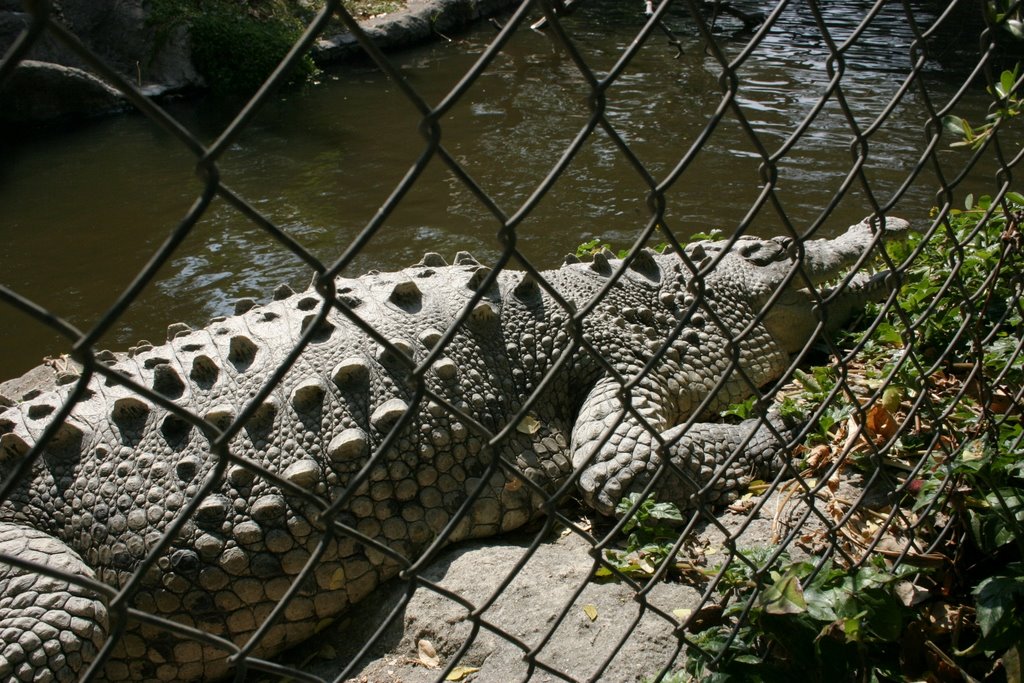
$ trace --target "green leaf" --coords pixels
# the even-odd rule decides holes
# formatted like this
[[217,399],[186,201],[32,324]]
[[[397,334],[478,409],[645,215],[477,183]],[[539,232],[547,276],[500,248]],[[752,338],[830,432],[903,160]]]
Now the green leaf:
[[769,614],[800,614],[807,611],[807,604],[798,578],[794,569],[790,568],[785,574],[763,592],[759,599],[760,606]]
[[1024,631],[1024,576],[993,576],[982,580],[973,592],[976,602],[976,616],[978,625],[982,633],[981,647],[986,650],[1000,650],[1016,644]]
[[600,238],[596,238],[579,244],[576,249],[575,254],[579,259],[590,254],[594,251],[600,249]]
[[720,413],[721,417],[735,417],[743,420],[751,417],[754,413],[754,407],[757,401],[757,396],[752,396],[746,400],[738,403],[734,403]]
[[1015,75],[1012,71],[1004,70],[1001,74],[999,83],[997,89],[1002,89],[1001,96],[1003,97],[1007,97],[1014,92]]
[[861,640],[861,626],[860,615],[856,615],[842,620],[842,630],[846,636],[847,642],[857,642]]
[[1007,19],[1004,25],[1007,31],[1017,39],[1020,40],[1024,40],[1024,22],[1017,19]]
[[942,125],[947,132],[958,137],[965,137],[965,131],[969,130],[969,125],[963,118],[953,115],[947,115],[942,118]]

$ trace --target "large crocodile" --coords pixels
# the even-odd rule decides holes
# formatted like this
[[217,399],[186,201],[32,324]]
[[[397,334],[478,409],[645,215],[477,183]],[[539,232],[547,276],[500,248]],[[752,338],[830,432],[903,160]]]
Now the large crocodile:
[[[745,239],[690,244],[683,257],[640,250],[624,262],[604,253],[542,273],[492,271],[462,252],[451,266],[434,253],[404,271],[339,280],[259,306],[244,302],[236,314],[198,330],[172,324],[166,345],[140,344],[127,354],[97,353],[81,376],[59,374],[51,391],[31,391],[0,412],[0,676],[12,680],[74,680],[87,674],[110,680],[189,680],[224,676],[241,658],[266,657],[309,636],[381,582],[445,543],[515,529],[544,511],[550,493],[577,488],[586,503],[609,515],[623,495],[653,484],[658,496],[685,507],[729,501],[754,477],[779,466],[795,428],[774,412],[734,425],[703,421],[784,375],[794,354],[822,330],[840,323],[882,280],[859,272],[882,236],[906,231],[905,220],[862,222],[832,240]],[[845,277],[833,290],[821,285]]]

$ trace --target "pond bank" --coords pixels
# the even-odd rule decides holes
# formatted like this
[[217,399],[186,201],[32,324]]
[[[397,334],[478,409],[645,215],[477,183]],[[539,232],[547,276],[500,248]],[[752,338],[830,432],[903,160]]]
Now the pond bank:
[[[101,9],[90,3],[64,2],[56,19],[122,77],[137,85],[146,96],[156,98],[185,97],[206,91],[210,85],[202,73],[188,28],[182,20],[164,24],[154,19],[153,3],[136,0]],[[46,30],[23,56],[23,60],[0,87],[0,122],[22,126],[57,124],[130,110],[127,98],[95,75],[93,67]],[[402,9],[360,21],[361,26],[382,50],[396,50],[425,42],[453,32],[516,4],[519,0],[408,0]],[[309,57],[319,67],[346,61],[363,52],[353,34],[333,25],[315,42]],[[20,4],[0,1],[0,53],[7,53],[32,23],[34,17],[20,10]]]

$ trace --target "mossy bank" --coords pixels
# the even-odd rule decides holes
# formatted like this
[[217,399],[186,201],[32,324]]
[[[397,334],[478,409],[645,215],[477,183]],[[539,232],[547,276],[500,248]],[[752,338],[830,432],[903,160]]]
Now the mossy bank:
[[[323,0],[288,2],[279,0],[131,0],[115,3],[96,3],[89,0],[66,0],[53,8],[48,18],[64,27],[117,74],[150,97],[182,96],[209,91],[238,96],[249,96],[270,75],[323,6]],[[0,122],[14,126],[56,124],[132,109],[125,96],[107,84],[112,80],[100,73],[48,31],[43,31],[12,75],[0,83]],[[382,50],[398,49],[434,39],[516,4],[519,0],[353,0],[344,6]],[[361,53],[362,49],[340,20],[332,19],[291,73],[289,83],[301,83],[320,66],[343,61]],[[0,3],[0,54],[6,51],[39,18],[31,12]],[[47,78],[34,77],[38,72],[47,74]]]

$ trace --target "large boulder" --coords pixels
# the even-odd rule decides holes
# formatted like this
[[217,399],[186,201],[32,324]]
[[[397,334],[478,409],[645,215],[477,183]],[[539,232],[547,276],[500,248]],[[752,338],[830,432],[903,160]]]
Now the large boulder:
[[[202,85],[202,79],[192,64],[187,31],[184,26],[160,26],[152,21],[148,0],[64,0],[54,4],[52,20],[64,26],[107,65],[148,94],[178,91]],[[47,28],[37,37],[27,55],[30,62],[23,63],[0,89],[4,102],[0,116],[5,122],[46,121],[101,114],[123,105],[123,97],[110,91],[110,86],[99,81],[93,67]],[[33,16],[20,10],[20,3],[0,0],[0,54],[5,53],[32,24]]]
[[48,62],[25,60],[19,64],[11,76],[0,85],[0,98],[3,102],[0,112],[0,123],[51,122],[73,119],[79,119],[117,111],[127,106],[127,101],[121,93],[84,70]]

